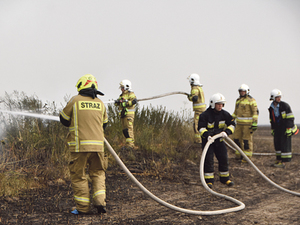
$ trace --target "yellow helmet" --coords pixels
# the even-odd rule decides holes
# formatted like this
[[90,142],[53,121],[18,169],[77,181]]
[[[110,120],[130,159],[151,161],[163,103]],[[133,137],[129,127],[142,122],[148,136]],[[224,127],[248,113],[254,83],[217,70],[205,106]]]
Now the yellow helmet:
[[76,85],[78,92],[83,89],[92,88],[98,89],[98,85],[96,79],[93,75],[89,74],[85,74],[87,75],[82,76],[78,81]]

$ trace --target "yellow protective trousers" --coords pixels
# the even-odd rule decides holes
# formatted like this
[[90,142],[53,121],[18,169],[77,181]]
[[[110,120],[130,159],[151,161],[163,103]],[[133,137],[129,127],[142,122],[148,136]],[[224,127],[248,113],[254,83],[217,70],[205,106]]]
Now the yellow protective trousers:
[[194,125],[193,123],[194,127],[194,143],[201,143],[202,141],[200,132],[198,130],[198,125],[200,114],[204,111],[195,111],[194,114]]
[[123,118],[121,118],[122,130],[124,135],[126,139],[126,145],[130,147],[134,147],[134,134],[133,130],[134,118],[134,114],[129,114],[131,115],[127,115]]
[[92,184],[93,195],[92,199],[94,206],[100,206],[98,205],[107,206],[105,201],[106,197],[105,178],[105,172],[107,168],[107,157],[104,157],[104,152],[71,152],[71,160],[69,164],[69,168],[71,177],[72,186],[74,194],[74,199],[76,203],[76,209],[81,212],[86,212],[90,211],[90,192],[88,184],[88,179],[86,173],[86,169],[88,168],[89,177],[90,177]]
[[[249,125],[245,125],[237,124],[235,129],[234,136],[234,141],[243,151],[247,156],[249,158],[251,158],[253,153],[253,131]],[[241,154],[236,150],[235,153],[237,158],[241,158]]]

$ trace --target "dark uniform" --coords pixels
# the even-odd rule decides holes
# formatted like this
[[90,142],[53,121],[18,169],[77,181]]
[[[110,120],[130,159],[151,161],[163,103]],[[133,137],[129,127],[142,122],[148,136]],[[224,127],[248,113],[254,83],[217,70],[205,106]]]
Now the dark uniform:
[[270,121],[271,125],[272,133],[274,136],[274,145],[276,153],[276,158],[277,160],[281,160],[283,162],[290,162],[292,157],[291,146],[291,136],[286,135],[287,129],[291,129],[291,133],[295,133],[297,131],[297,127],[294,123],[294,116],[290,107],[288,103],[281,101],[279,102],[277,106],[279,110],[279,114],[275,116],[274,106],[273,102],[268,110],[269,110]]
[[[201,114],[198,125],[198,129],[201,135],[202,139],[202,148],[204,148],[208,140],[208,136],[213,136],[222,132],[225,131],[227,135],[234,133],[235,125],[234,119],[232,117],[228,112],[222,109],[222,110],[218,112],[213,109],[210,106],[206,111]],[[219,173],[220,181],[225,184],[230,178],[228,166],[228,160],[227,149],[223,140],[223,138],[218,138],[211,144],[207,152],[204,165],[204,176],[206,183],[214,183],[214,153],[219,163]]]

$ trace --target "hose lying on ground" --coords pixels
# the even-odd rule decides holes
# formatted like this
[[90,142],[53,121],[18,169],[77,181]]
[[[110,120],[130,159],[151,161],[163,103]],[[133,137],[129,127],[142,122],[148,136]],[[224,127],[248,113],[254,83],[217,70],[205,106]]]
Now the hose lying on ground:
[[[173,210],[178,211],[184,213],[196,215],[215,215],[233,212],[241,210],[245,208],[245,204],[233,198],[213,191],[206,185],[205,181],[204,180],[205,185],[209,190],[212,194],[222,197],[235,203],[239,205],[238,207],[231,208],[219,210],[209,211],[202,211],[186,209],[175,206],[166,202],[159,198],[154,195],[143,186],[132,174],[124,164],[115,152],[106,139],[105,138],[105,143],[108,148],[109,151],[113,156],[117,162],[133,182],[146,194],[151,198],[160,204]],[[202,179],[204,176],[203,171],[201,171],[201,167],[202,168],[204,164],[204,160],[201,160],[200,165],[200,178]],[[211,142],[206,145],[201,158],[205,158],[206,153],[208,148],[211,143]],[[211,139],[213,140],[218,137],[216,136]],[[204,186],[203,182],[202,183]]]
[[237,144],[228,137],[226,137],[226,141],[228,141],[233,147],[239,151],[243,158],[244,159],[262,176],[265,180],[277,188],[288,193],[295,195],[300,196],[300,194],[299,192],[295,192],[282,187],[278,185],[274,182],[271,180],[260,171],[255,165],[246,155],[239,147]]
[[[252,153],[252,155],[267,156],[276,155],[276,153]],[[226,141],[225,142],[225,143],[228,147],[234,151],[235,151],[237,150]],[[291,153],[294,155],[300,155],[300,153],[296,152],[298,153]]]

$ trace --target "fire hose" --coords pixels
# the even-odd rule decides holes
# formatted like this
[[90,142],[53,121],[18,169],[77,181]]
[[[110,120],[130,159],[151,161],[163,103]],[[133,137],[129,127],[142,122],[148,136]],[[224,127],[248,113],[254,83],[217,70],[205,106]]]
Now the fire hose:
[[203,185],[208,191],[217,196],[224,198],[233,202],[239,205],[238,207],[231,208],[219,210],[209,211],[204,211],[192,210],[178,207],[174,205],[170,204],[166,202],[154,195],[143,186],[132,174],[124,164],[115,152],[106,139],[104,140],[106,145],[107,146],[109,151],[123,170],[136,185],[146,194],[155,201],[162,205],[171,209],[177,211],[184,213],[196,215],[215,215],[233,212],[241,210],[245,208],[245,204],[241,202],[229,196],[228,196],[215,192],[209,188],[205,182],[204,177],[203,166],[204,168],[204,160],[209,146],[212,142],[213,139],[220,137],[217,135],[213,137],[212,138],[211,142],[208,142],[203,151],[200,163],[200,178]]
[[274,182],[271,180],[260,171],[255,165],[246,155],[239,147],[237,144],[228,137],[226,137],[226,141],[228,141],[235,149],[239,151],[243,158],[244,159],[253,167],[256,171],[257,172],[268,182],[277,188],[288,193],[295,195],[300,196],[300,194],[299,192],[295,192],[282,187],[278,185]]
[[[203,211],[191,210],[178,207],[174,205],[168,203],[162,200],[154,195],[143,186],[132,174],[123,163],[105,138],[105,143],[109,151],[113,156],[124,171],[135,184],[146,194],[155,201],[162,205],[171,209],[177,211],[184,213],[198,215],[215,215],[227,213],[234,212],[244,209],[245,208],[245,204],[229,196],[224,195],[216,192],[209,188],[206,183],[204,177],[204,170],[203,172],[204,164],[204,160],[209,147],[214,141],[214,140],[223,136],[219,134],[214,136],[208,141],[203,150],[200,162],[200,179],[202,184],[207,191],[216,196],[224,198],[233,202],[239,205],[237,207],[211,211]],[[254,169],[268,182],[277,188],[288,193],[295,195],[300,196],[300,193],[289,190],[278,185],[262,173],[252,162],[238,146],[228,137],[226,137],[226,141],[230,142],[241,154]]]
[[[172,92],[163,94],[150,97],[147,98],[137,99],[137,101],[142,101],[151,100],[159,98],[168,96],[178,94],[189,95],[188,93],[184,92],[176,91],[178,92]],[[112,100],[110,101],[105,101],[102,103],[106,104],[109,103],[113,103],[116,101]]]
[[[276,153],[262,153],[256,152],[258,153],[252,153],[252,155],[267,156],[276,155]],[[237,150],[226,141],[225,142],[225,143],[228,147],[234,151],[235,151]],[[295,152],[291,154],[296,155],[300,155],[300,153],[297,152],[296,154]]]

